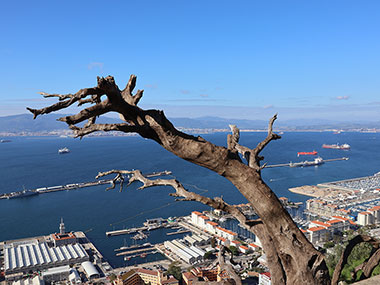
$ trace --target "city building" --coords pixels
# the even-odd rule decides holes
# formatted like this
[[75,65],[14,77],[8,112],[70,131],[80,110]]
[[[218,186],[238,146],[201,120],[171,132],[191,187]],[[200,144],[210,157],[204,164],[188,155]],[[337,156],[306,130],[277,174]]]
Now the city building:
[[35,238],[31,239],[24,239],[19,241],[5,242],[3,246],[4,252],[4,270],[6,279],[15,280],[14,278],[18,275],[22,276],[23,273],[40,271],[55,267],[58,267],[71,264],[84,262],[89,260],[89,256],[81,244],[77,243],[73,244],[58,246],[49,246],[48,243],[41,238],[40,239]]
[[183,274],[182,272],[182,276],[184,284],[189,285],[191,285],[197,281],[198,281],[198,277],[196,276],[191,272],[184,272]]
[[244,253],[245,254],[249,252],[249,248],[246,246],[242,245],[241,244],[238,248],[240,252]]
[[259,276],[259,285],[270,285],[272,284],[271,279],[271,277],[270,272],[263,272],[265,273],[260,273]]
[[26,279],[23,279],[16,281],[13,282],[12,285],[44,285],[45,283],[45,282],[40,276],[36,275],[36,276]]
[[375,220],[374,216],[369,212],[365,211],[358,214],[357,220],[357,224],[362,225],[360,226],[365,226],[369,225],[374,224],[374,220]]
[[323,242],[328,241],[330,237],[330,233],[328,229],[320,226],[321,227],[314,227],[310,228],[307,230],[309,233],[309,239],[312,243]]
[[86,261],[82,263],[81,264],[85,272],[87,277],[89,280],[95,278],[99,278],[100,276],[100,274],[94,265],[90,261]]
[[380,206],[376,206],[367,210],[374,218],[373,219],[373,223],[380,223]]
[[156,285],[160,285],[164,284],[169,285],[177,285],[178,281],[172,276],[165,278],[160,270],[153,270],[141,268],[135,268],[118,276],[113,282],[113,284],[118,285],[142,285],[147,284]]
[[261,248],[257,245],[253,243],[249,243],[248,246],[252,251],[256,251],[260,249]]

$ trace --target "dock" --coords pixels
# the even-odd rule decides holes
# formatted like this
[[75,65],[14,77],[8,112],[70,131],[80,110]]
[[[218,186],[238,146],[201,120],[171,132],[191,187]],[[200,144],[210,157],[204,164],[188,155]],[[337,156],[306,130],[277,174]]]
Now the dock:
[[139,253],[142,253],[147,251],[151,251],[157,249],[153,246],[151,246],[147,248],[138,249],[122,252],[116,253],[116,256],[131,255]]
[[[292,166],[297,163],[288,162],[290,163],[277,164],[271,165],[266,165],[265,168],[269,168],[282,167],[292,167]],[[342,161],[350,159],[347,157],[341,157],[343,158],[339,158],[329,159],[323,160],[323,163],[337,161]],[[315,166],[313,165],[304,165],[307,166]],[[318,164],[314,165],[317,166],[317,165]]]
[[170,235],[174,235],[184,233],[190,232],[190,230],[186,229],[182,229],[184,230],[179,230],[174,232],[170,232],[166,234],[169,236]]
[[[102,180],[89,181],[91,182],[72,183],[64,185],[52,186],[46,187],[42,187],[30,190],[17,191],[13,192],[0,194],[0,199],[4,199],[25,198],[30,196],[34,196],[38,194],[43,194],[55,192],[59,191],[72,190],[88,187],[96,186],[100,185],[111,184],[113,181],[113,179],[100,179]],[[155,172],[147,174],[144,174],[144,176],[149,177],[155,177],[165,175],[171,175],[173,172],[166,170],[161,172]]]
[[114,236],[128,234],[135,233],[141,231],[148,230],[148,227],[146,226],[144,226],[142,227],[129,228],[127,229],[115,230],[106,232],[106,236],[108,237],[110,236]]

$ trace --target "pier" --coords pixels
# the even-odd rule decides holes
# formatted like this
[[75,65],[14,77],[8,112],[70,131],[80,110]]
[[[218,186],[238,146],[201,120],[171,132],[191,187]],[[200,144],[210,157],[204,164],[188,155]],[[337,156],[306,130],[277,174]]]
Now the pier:
[[116,230],[106,232],[106,236],[108,237],[110,236],[114,236],[128,234],[135,233],[141,231],[148,230],[148,228],[147,226],[143,226],[143,227],[130,228],[126,229]]
[[[294,163],[290,162],[288,163],[278,164],[270,165],[266,165],[265,168],[285,167],[290,167],[295,166],[293,165],[300,163],[304,163],[302,162],[296,162]],[[323,163],[327,162],[338,161],[348,160],[350,158],[344,157],[340,158],[329,159],[323,160]],[[306,166],[316,166],[319,164],[312,165],[314,164],[309,164],[311,165],[303,165]],[[314,161],[309,161],[312,162]]]
[[[60,191],[69,190],[73,190],[81,188],[89,187],[108,184],[112,183],[114,179],[105,179],[107,180],[101,179],[103,180],[89,181],[91,182],[74,183],[63,185],[54,186],[46,187],[42,187],[30,190],[17,191],[8,193],[0,194],[0,199],[4,199],[25,198],[30,196],[34,196],[38,194],[42,194]],[[144,174],[144,176],[149,177],[153,177],[165,175],[171,175],[173,172],[166,170],[161,172],[155,172],[147,174]]]
[[138,249],[122,252],[116,253],[116,256],[131,255],[139,253],[142,253],[147,251],[151,251],[157,249],[153,246],[151,246],[147,248]]
[[170,235],[174,235],[184,233],[190,232],[190,230],[186,229],[182,229],[184,230],[179,230],[174,232],[170,232],[166,234],[169,236]]

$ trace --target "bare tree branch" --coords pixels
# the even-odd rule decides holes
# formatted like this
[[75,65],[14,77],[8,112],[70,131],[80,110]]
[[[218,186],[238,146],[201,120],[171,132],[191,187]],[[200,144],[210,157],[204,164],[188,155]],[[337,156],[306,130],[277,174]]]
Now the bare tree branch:
[[[221,244],[218,254],[218,256],[217,260],[219,264],[221,273],[224,269],[227,273],[229,277],[230,276],[233,281],[234,281],[236,285],[240,285],[242,284],[241,280],[239,276],[235,271],[232,265],[233,263],[234,265],[233,259],[233,255],[231,251],[227,248],[222,245]],[[226,262],[225,259],[225,254],[227,250],[230,254],[230,258],[229,262]]]
[[259,156],[260,153],[270,141],[280,139],[281,137],[273,132],[273,124],[277,117],[276,113],[271,119],[268,126],[268,134],[266,138],[261,142],[253,149],[243,146],[238,143],[240,138],[240,132],[238,128],[234,125],[229,125],[232,133],[232,135],[228,135],[227,139],[228,149],[234,149],[238,151],[246,160],[248,165],[254,169],[259,172],[264,168],[266,164],[260,167],[260,161],[263,160],[263,157]]
[[28,110],[34,114],[34,120],[38,115],[42,114],[46,114],[59,110],[66,108],[83,98],[87,97],[88,95],[92,95],[96,94],[99,95],[104,94],[99,89],[95,87],[96,88],[87,88],[79,90],[77,93],[73,94],[62,95],[56,94],[49,94],[41,92],[40,94],[43,94],[45,98],[46,97],[59,97],[59,102],[50,106],[43,108],[38,110],[38,109],[27,108],[27,111]]
[[140,131],[140,127],[134,126],[124,123],[120,124],[91,124],[82,128],[76,127],[75,125],[71,125],[70,127],[74,132],[75,137],[83,137],[91,133],[99,131],[106,131],[104,132],[113,131],[120,131],[126,133],[137,133]]
[[141,190],[149,187],[158,186],[170,186],[177,192],[168,194],[174,197],[182,197],[186,198],[182,201],[196,201],[201,203],[223,211],[228,213],[232,215],[243,225],[249,230],[253,230],[253,227],[263,222],[260,220],[250,220],[240,211],[238,207],[229,204],[224,201],[222,197],[209,198],[195,193],[187,190],[184,187],[178,180],[174,179],[158,179],[152,180],[147,178],[142,174],[140,170],[112,170],[105,172],[99,172],[95,179],[112,174],[117,174],[117,177],[122,174],[126,174],[130,176],[128,185],[136,181],[140,181],[143,185],[137,188]]

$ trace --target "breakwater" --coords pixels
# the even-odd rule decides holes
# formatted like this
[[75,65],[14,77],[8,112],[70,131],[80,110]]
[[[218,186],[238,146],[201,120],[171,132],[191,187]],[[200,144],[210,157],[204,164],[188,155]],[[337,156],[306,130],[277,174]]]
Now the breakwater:
[[[42,187],[30,190],[25,190],[1,194],[0,199],[5,199],[24,198],[41,194],[67,190],[73,190],[81,188],[96,186],[100,185],[111,184],[113,181],[113,179],[102,179],[100,180],[92,181],[88,182],[74,183],[63,185],[54,186],[46,187]],[[144,176],[149,177],[154,177],[164,175],[171,175],[171,172],[166,170],[161,172],[155,172],[147,174],[144,174]]]

